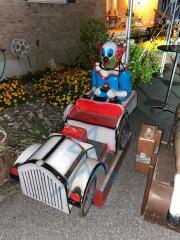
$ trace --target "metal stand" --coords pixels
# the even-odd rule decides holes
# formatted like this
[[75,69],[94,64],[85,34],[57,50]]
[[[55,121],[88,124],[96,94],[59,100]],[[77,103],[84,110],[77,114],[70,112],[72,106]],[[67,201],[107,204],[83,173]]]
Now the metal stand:
[[133,0],[129,0],[128,3],[128,15],[126,25],[126,40],[127,38],[126,46],[127,46],[125,58],[125,64],[128,65],[129,63],[129,58],[130,44],[131,28],[132,21],[133,7],[133,2],[134,2]]
[[169,83],[168,90],[166,96],[165,101],[163,105],[164,106],[152,106],[152,108],[160,109],[164,111],[167,111],[174,114],[174,112],[170,110],[170,106],[168,105],[168,101],[172,86],[173,82],[176,69],[178,63],[179,53],[177,52],[175,57],[175,61],[174,64],[173,69],[170,80],[170,85]]

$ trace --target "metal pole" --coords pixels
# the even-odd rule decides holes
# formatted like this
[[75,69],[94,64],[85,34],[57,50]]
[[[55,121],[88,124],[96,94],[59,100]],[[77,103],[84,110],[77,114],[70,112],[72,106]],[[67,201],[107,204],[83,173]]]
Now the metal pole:
[[132,19],[133,9],[133,0],[129,0],[128,3],[128,11],[127,16],[126,31],[126,37],[127,41],[126,45],[127,47],[126,51],[125,64],[128,65],[129,59],[130,42],[131,28]]
[[[175,19],[175,15],[177,8],[178,0],[171,0],[172,2],[173,5],[174,3],[174,8],[171,10],[173,10],[172,13],[172,18],[170,23],[168,27],[166,39],[166,45],[169,45],[170,44],[171,36],[172,32]],[[163,74],[166,61],[167,53],[165,52],[164,51],[161,63],[160,76],[163,77]]]
[[176,68],[178,63],[178,59],[180,54],[177,52],[175,58],[175,60],[172,73],[171,75],[170,82],[168,89],[168,90],[164,104],[164,109],[168,108],[169,106],[168,105],[168,101],[171,90],[172,84],[174,79]]

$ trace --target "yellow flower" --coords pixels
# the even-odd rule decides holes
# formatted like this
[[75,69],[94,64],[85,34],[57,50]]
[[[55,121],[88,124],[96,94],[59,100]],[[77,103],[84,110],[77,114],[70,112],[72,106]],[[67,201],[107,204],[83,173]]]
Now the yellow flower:
[[11,86],[14,88],[16,88],[16,84],[14,83],[13,82]]
[[11,102],[9,101],[5,101],[6,106],[7,105],[11,105]]

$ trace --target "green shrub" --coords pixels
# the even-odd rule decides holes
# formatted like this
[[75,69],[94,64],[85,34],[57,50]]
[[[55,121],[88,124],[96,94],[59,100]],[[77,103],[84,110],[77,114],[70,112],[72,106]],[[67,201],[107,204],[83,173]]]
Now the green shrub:
[[108,37],[107,29],[105,21],[101,19],[97,19],[90,17],[88,18],[83,18],[81,21],[80,33],[81,47],[81,57],[82,55],[81,61],[82,65],[86,68],[91,69],[92,67],[94,62],[98,60],[99,56],[99,51],[97,47],[99,45],[101,45],[107,41]]
[[129,68],[131,71],[132,75],[132,79],[133,83],[137,85],[140,84],[151,84],[152,78],[154,76],[158,74],[160,69],[160,66],[159,61],[155,52],[151,51],[145,51],[137,45],[135,45],[131,47],[130,52],[129,64]]

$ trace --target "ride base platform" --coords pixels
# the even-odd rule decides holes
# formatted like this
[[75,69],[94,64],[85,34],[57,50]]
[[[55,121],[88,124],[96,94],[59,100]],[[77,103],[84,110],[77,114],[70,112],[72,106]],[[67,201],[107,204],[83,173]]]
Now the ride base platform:
[[[119,171],[130,144],[131,134],[130,132],[128,141],[124,149],[120,150],[118,150],[116,154],[110,154],[105,161],[105,165],[106,164],[106,160],[111,165],[109,165],[109,169],[105,176],[105,178],[101,185],[96,191],[93,201],[93,203],[96,207],[101,208],[102,208],[105,201],[111,189],[113,182],[115,179]],[[112,159],[109,159],[110,158]]]

